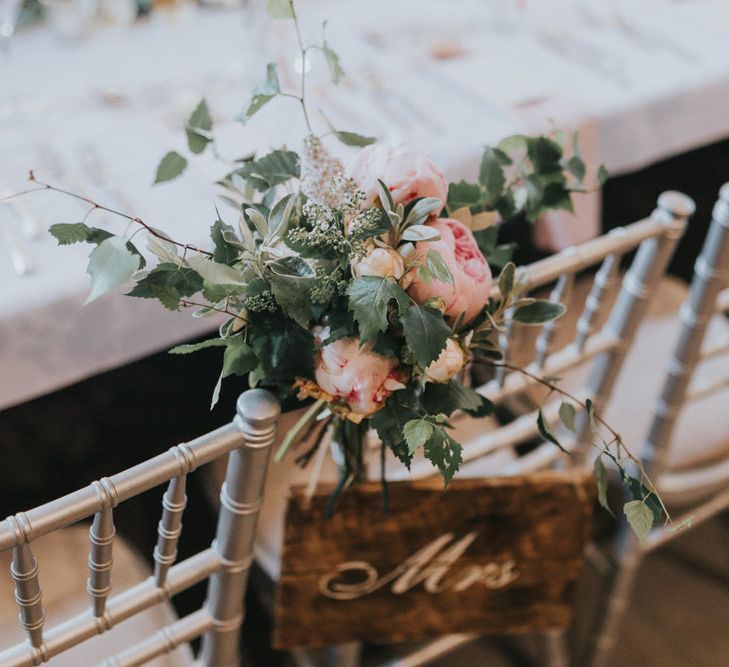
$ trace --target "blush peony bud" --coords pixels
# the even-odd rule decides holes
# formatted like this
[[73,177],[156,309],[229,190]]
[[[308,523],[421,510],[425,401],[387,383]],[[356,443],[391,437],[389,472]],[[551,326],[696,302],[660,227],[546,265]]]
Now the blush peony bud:
[[381,408],[389,395],[394,391],[404,387],[399,378],[396,359],[390,359],[373,352],[371,343],[361,347],[359,338],[343,338],[324,346],[315,361],[315,378],[319,387],[334,398],[344,400],[355,415],[367,417]]
[[417,302],[422,304],[434,297],[441,297],[445,303],[445,314],[449,321],[454,322],[462,312],[464,316],[463,324],[467,324],[477,316],[488,302],[492,280],[491,271],[471,231],[456,219],[439,218],[426,224],[440,232],[440,239],[433,241],[421,241],[416,244],[416,259],[424,263],[428,250],[437,252],[450,271],[455,285],[433,279],[429,281],[424,280],[418,271],[414,276],[407,293]]
[[454,340],[449,338],[445,347],[442,351],[437,359],[430,364],[426,370],[426,377],[428,381],[436,383],[446,383],[454,377],[463,367],[466,361],[466,356],[460,345]]
[[444,174],[426,156],[415,150],[399,147],[392,147],[376,144],[360,150],[350,169],[351,175],[366,195],[365,205],[372,205],[379,199],[378,179],[382,180],[388,187],[395,204],[405,204],[420,197],[433,197],[441,200],[441,205],[436,214],[443,208],[447,199],[448,187]]
[[385,278],[393,277],[397,280],[400,279],[404,272],[404,263],[402,258],[394,249],[374,246],[367,252],[364,258],[353,263],[352,268],[352,272],[356,277],[365,276],[377,276]]

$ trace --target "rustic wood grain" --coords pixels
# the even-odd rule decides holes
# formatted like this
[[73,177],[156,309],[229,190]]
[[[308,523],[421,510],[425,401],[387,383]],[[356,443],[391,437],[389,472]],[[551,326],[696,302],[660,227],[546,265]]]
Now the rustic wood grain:
[[[302,488],[293,489],[287,511],[281,576],[276,596],[276,623],[274,637],[275,647],[316,646],[358,640],[386,643],[422,639],[457,632],[499,634],[545,630],[569,626],[575,584],[582,570],[595,493],[592,475],[585,473],[540,472],[528,476],[454,481],[444,493],[441,480],[390,483],[390,513],[383,513],[379,483],[362,484],[343,493],[331,520],[323,517],[331,488],[319,488],[308,506]],[[454,537],[439,553],[475,530],[477,537],[440,579],[439,592],[427,592],[424,580],[397,596],[391,591],[395,580],[359,598],[343,600],[327,598],[319,589],[322,579],[342,563],[365,560],[383,578],[431,542],[450,532]],[[466,573],[495,562],[488,572],[512,559],[519,576],[500,589],[477,583],[457,592],[453,588]],[[440,565],[436,556],[428,562],[430,575]],[[363,580],[361,572],[347,583]]]

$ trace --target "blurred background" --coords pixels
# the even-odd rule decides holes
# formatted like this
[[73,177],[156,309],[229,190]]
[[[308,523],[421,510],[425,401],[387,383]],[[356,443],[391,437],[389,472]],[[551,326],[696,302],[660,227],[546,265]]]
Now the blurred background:
[[[283,88],[295,86],[302,67],[308,71],[310,108],[320,109],[337,128],[422,147],[453,181],[475,176],[483,147],[515,133],[577,132],[589,170],[604,163],[610,176],[602,192],[580,197],[574,214],[540,221],[535,230],[519,222],[503,233],[521,242],[524,262],[649,215],[660,192],[676,188],[693,196],[698,208],[670,268],[675,277],[688,281],[707,228],[718,188],[729,179],[729,3],[724,0],[400,0],[357,2],[302,0],[298,5],[305,37],[317,42],[326,18],[329,41],[339,54],[347,76],[334,88],[323,59],[300,62],[290,22],[271,22],[261,0],[0,0],[0,196],[27,188],[27,173],[134,215],[193,244],[204,245],[215,216],[215,179],[225,173],[210,153],[192,161],[183,179],[152,187],[158,161],[169,150],[185,151],[184,124],[202,96],[213,114],[218,149],[226,160],[284,143],[297,146],[305,130],[298,108],[281,98],[244,126],[235,120],[269,62],[277,62]],[[45,230],[53,222],[80,222],[87,208],[49,193],[37,193],[0,209],[0,512],[6,515],[52,498],[211,429],[230,418],[241,382],[229,378],[217,408],[209,412],[209,397],[219,372],[216,350],[180,358],[165,354],[172,345],[202,337],[215,328],[207,321],[164,311],[148,301],[111,295],[80,308],[87,294],[86,247],[59,248]],[[729,592],[710,583],[729,575],[724,555],[729,541],[722,516],[685,546],[680,542],[643,583],[626,637],[620,665],[717,665],[729,662],[729,638],[717,623],[729,615]],[[214,517],[200,488],[192,487],[181,556],[209,542]],[[149,555],[156,537],[152,523],[142,528],[135,519],[137,512],[158,512],[159,494],[129,503],[118,516],[118,530]],[[267,618],[254,601],[247,625],[250,664],[286,664],[267,648]],[[449,664],[503,664],[477,652]],[[120,225],[119,220],[95,211],[92,222],[99,227]],[[182,611],[188,610],[202,593],[194,591],[177,602]],[[686,565],[686,550],[697,552],[702,566]],[[667,576],[676,582],[671,600],[662,584]],[[504,664],[524,664],[525,658],[513,652]]]

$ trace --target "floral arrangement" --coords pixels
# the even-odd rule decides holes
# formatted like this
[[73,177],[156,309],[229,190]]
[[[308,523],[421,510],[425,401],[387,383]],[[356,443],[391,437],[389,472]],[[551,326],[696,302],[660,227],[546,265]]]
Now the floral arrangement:
[[[131,296],[158,299],[166,309],[195,308],[195,317],[224,316],[218,336],[197,344],[179,346],[171,352],[184,354],[211,347],[223,348],[223,366],[213,397],[216,403],[223,378],[247,375],[250,386],[266,387],[282,398],[294,395],[309,407],[283,442],[279,455],[314,432],[313,452],[324,429],[314,425],[328,425],[343,454],[341,488],[363,472],[363,434],[374,428],[385,447],[407,466],[420,449],[448,482],[462,464],[461,445],[450,435],[448,419],[458,410],[480,417],[492,413],[493,405],[463,381],[470,363],[480,360],[497,365],[502,356],[495,339],[507,312],[515,323],[538,325],[563,315],[564,305],[525,297],[512,259],[513,246],[497,244],[500,223],[522,214],[530,221],[550,209],[571,209],[571,193],[582,191],[586,169],[573,138],[570,158],[565,157],[565,136],[513,136],[484,151],[476,182],[451,183],[428,157],[407,148],[381,146],[370,137],[329,127],[323,135],[314,132],[305,97],[305,73],[298,93],[282,92],[275,64],[271,64],[238,119],[245,122],[278,95],[299,103],[308,130],[300,153],[286,148],[228,163],[219,184],[237,219],[230,225],[219,212],[210,229],[211,247],[205,250],[177,240],[136,217],[113,211],[142,227],[157,263],[152,268],[130,238],[80,223],[55,224],[49,229],[61,244],[85,242],[93,245],[87,270],[91,277],[89,301],[132,280]],[[627,459],[635,460],[617,438],[617,457],[606,444],[596,463],[600,500],[607,507],[604,455],[616,463],[634,498],[624,507],[632,526],[642,535],[667,513],[642,469],[636,478],[626,470]],[[323,36],[321,44],[304,46],[291,0],[269,0],[270,16],[294,21],[303,59],[313,50],[321,51],[335,84],[343,74],[339,58]],[[211,115],[204,99],[191,115],[185,128],[188,152],[199,155],[211,145],[218,156]],[[154,180],[162,183],[182,174],[188,159],[174,150],[163,157]],[[326,139],[336,139],[358,151],[349,169],[326,148]],[[565,402],[560,414],[565,425],[574,430],[575,405]],[[538,427],[544,438],[559,445],[539,414]],[[595,423],[599,422],[588,401],[581,404]],[[92,211],[107,208],[88,199]],[[57,189],[30,176],[43,188]],[[498,290],[491,289],[498,270]]]

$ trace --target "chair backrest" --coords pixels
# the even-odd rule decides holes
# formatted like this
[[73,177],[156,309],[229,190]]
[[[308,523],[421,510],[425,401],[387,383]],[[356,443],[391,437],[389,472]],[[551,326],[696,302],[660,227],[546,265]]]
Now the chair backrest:
[[[724,355],[729,355],[729,337],[705,347],[704,342],[708,326],[713,317],[729,313],[729,182],[721,188],[718,200],[713,209],[711,224],[700,254],[695,262],[694,275],[688,296],[680,311],[680,334],[667,370],[666,377],[642,454],[654,475],[661,475],[667,467],[667,456],[676,420],[686,403],[701,398],[729,385],[729,357],[724,365],[725,373],[713,376],[709,382],[702,382],[698,376],[700,363]],[[710,475],[697,482],[707,484],[712,480]]]
[[[243,602],[268,462],[280,408],[274,396],[259,388],[244,392],[237,402],[237,415],[232,423],[111,477],[105,477],[80,490],[26,512],[13,515],[0,524],[0,551],[14,550],[10,576],[14,579],[21,624],[28,633],[28,640],[0,653],[0,663],[5,667],[35,666],[208,578],[208,594],[203,608],[177,621],[105,662],[110,667],[139,665],[171,651],[184,642],[203,636],[200,661],[205,665],[229,667],[238,663],[239,632],[243,617]],[[31,545],[37,538],[91,517],[88,588],[90,610],[53,627],[45,630],[41,586],[43,564],[37,564]],[[167,482],[154,556],[155,575],[125,591],[110,596],[113,572],[114,508],[128,499]],[[220,507],[215,539],[209,548],[181,562],[175,563],[186,498],[186,477],[193,469],[228,454],[226,478],[220,492]]]
[[[591,399],[595,410],[600,411],[608,400],[625,356],[657,285],[663,276],[677,244],[695,207],[693,201],[683,193],[668,191],[659,196],[657,208],[649,218],[614,230],[607,234],[521,268],[527,294],[537,293],[552,285],[550,300],[563,302],[570,309],[581,305],[571,300],[572,292],[588,290],[581,313],[571,332],[564,323],[571,319],[567,316],[539,327],[523,327],[508,320],[499,342],[506,362],[517,353],[519,365],[536,377],[561,377],[566,374],[586,378],[583,385],[568,388],[578,399]],[[476,435],[463,443],[464,463],[483,459],[539,437],[537,410],[532,408],[512,421],[496,428],[476,429]],[[516,397],[532,394],[542,387],[535,378],[502,366],[492,379],[476,389],[498,405]],[[527,454],[514,457],[498,471],[506,475],[527,472],[549,464],[561,454],[554,445],[544,442]],[[583,462],[593,442],[590,422],[583,410],[577,412],[577,435],[562,430],[564,448],[575,452],[575,461]],[[415,460],[409,472],[395,464],[388,471],[388,478],[427,477],[435,472],[427,460]],[[558,396],[543,396],[542,413],[547,426],[560,430],[559,408],[562,401]],[[620,267],[622,259],[638,250],[622,280]],[[532,332],[531,337],[522,335],[526,328]],[[586,270],[598,268],[593,277]],[[581,367],[591,372],[580,374]]]

